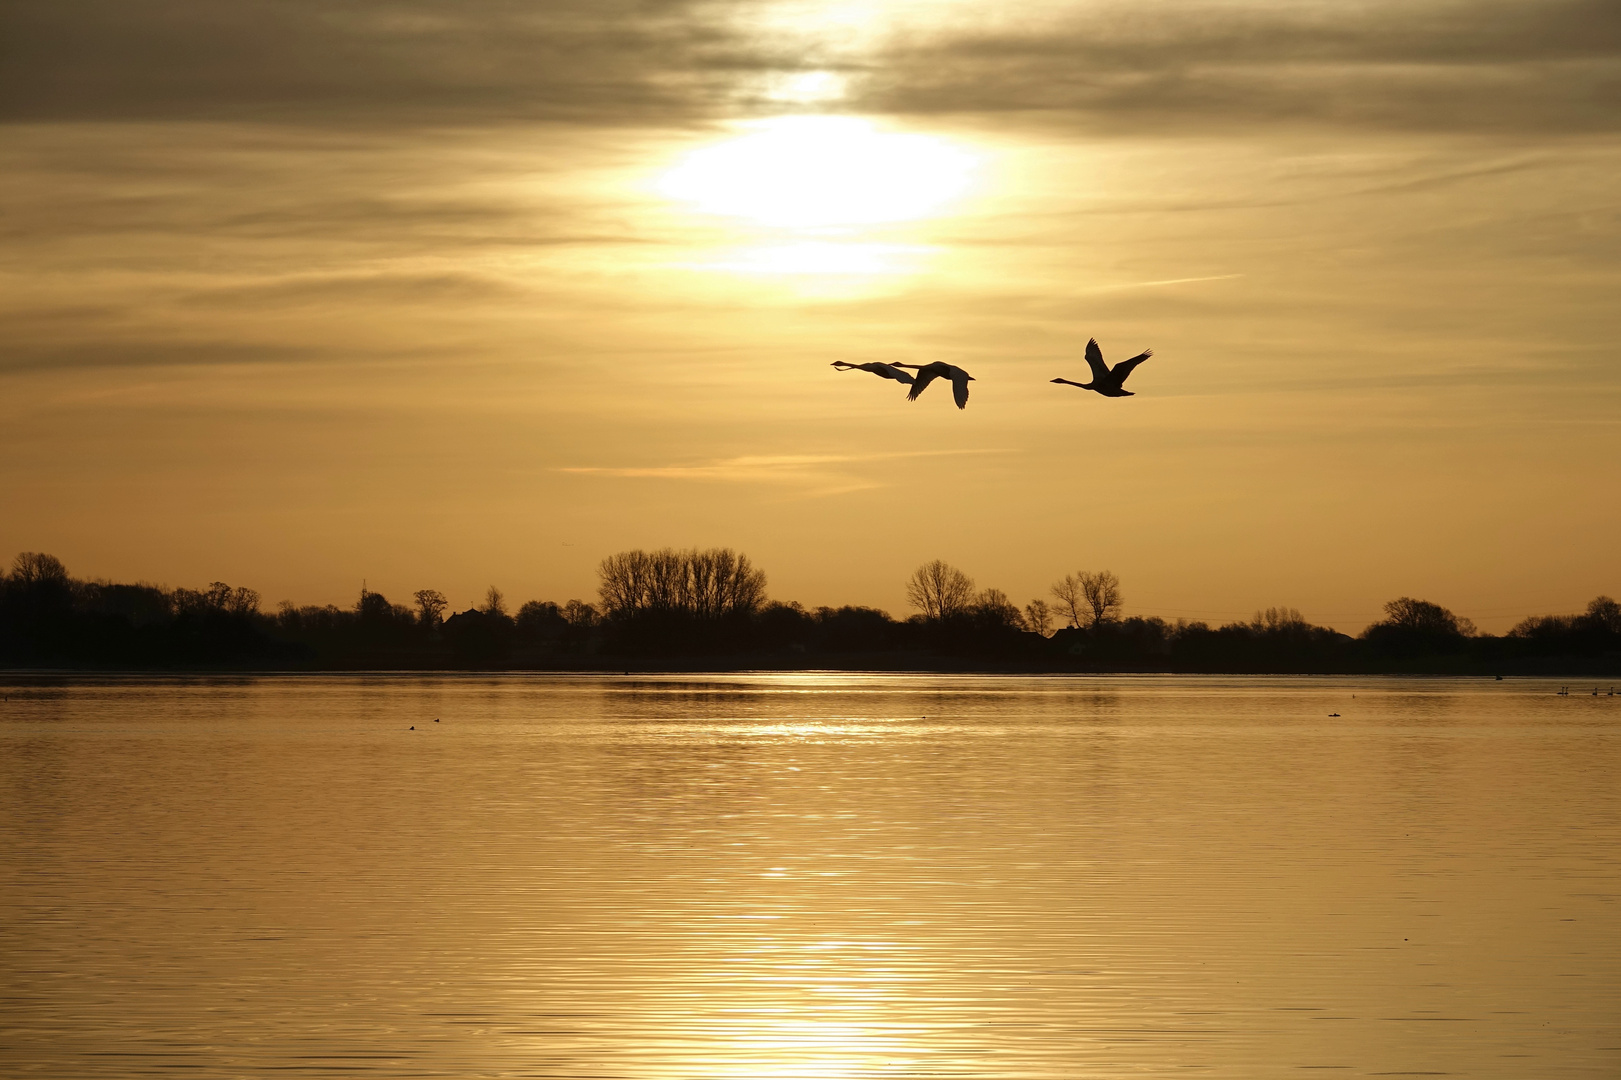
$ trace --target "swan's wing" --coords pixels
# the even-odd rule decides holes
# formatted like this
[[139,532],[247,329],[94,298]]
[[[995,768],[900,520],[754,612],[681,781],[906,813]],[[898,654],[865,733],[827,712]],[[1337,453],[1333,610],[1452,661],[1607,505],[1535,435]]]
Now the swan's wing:
[[954,369],[952,376],[953,394],[956,405],[960,409],[965,409],[969,395],[968,374],[960,369]]
[[875,363],[870,368],[873,372],[886,378],[895,380],[904,384],[911,384],[915,382],[913,376],[893,365],[881,363]]
[[1100,348],[1094,338],[1088,341],[1085,351],[1085,358],[1093,374],[1093,381],[1098,381],[1107,378],[1109,369],[1103,358]]
[[1112,380],[1118,385],[1123,382],[1135,367],[1153,356],[1150,348],[1139,355],[1117,364],[1111,373]]
[[908,395],[908,400],[915,400],[937,376],[938,372],[924,368],[919,370],[911,390]]

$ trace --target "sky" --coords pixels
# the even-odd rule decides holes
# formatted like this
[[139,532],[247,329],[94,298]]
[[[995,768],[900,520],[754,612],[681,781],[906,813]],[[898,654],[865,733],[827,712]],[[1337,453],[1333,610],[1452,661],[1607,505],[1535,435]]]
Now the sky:
[[[941,557],[1022,604],[1078,569],[1117,572],[1129,614],[1225,622],[1277,604],[1354,633],[1402,594],[1440,602],[1491,632],[1621,590],[1621,7],[1609,2],[1255,2],[645,2],[0,0],[0,553],[50,551],[78,577],[249,586],[276,602],[352,604],[363,583],[399,602],[430,586],[466,608],[494,583],[512,600],[594,598],[596,562],[624,548],[733,546],[766,570],[773,598],[906,612],[904,581],[919,563]],[[956,363],[976,377],[964,412],[939,385],[911,403],[898,385],[830,362]],[[1112,362],[1153,348],[1118,400],[1049,382],[1084,378],[1089,336]]]

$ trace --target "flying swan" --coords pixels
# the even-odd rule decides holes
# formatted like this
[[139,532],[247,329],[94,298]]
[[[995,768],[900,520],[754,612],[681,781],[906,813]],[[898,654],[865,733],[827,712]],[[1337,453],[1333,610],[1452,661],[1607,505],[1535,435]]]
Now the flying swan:
[[892,366],[913,368],[917,372],[913,386],[908,395],[908,400],[915,401],[933,380],[937,378],[949,379],[952,385],[955,403],[959,409],[965,409],[969,395],[968,381],[977,381],[963,369],[943,362],[934,362],[926,365],[898,364]]
[[1122,384],[1130,373],[1140,364],[1152,356],[1152,350],[1148,349],[1134,357],[1116,364],[1112,369],[1105,363],[1095,338],[1088,341],[1085,352],[1085,357],[1092,372],[1092,382],[1080,383],[1058,377],[1050,381],[1093,391],[1108,397],[1135,396],[1130,392],[1124,390]]

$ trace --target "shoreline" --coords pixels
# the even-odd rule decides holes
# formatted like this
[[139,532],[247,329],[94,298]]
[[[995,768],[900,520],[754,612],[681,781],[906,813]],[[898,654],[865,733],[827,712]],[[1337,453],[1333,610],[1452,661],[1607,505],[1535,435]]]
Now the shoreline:
[[116,680],[218,678],[420,677],[461,678],[524,676],[627,677],[646,676],[829,675],[1069,677],[1241,678],[1384,679],[1449,679],[1463,681],[1511,681],[1557,679],[1621,679],[1618,669],[1486,672],[1449,670],[1277,671],[1203,670],[1197,671],[1133,668],[1063,668],[1016,665],[894,666],[810,666],[689,664],[638,664],[616,666],[445,668],[368,667],[238,667],[90,668],[78,667],[0,668],[0,683],[12,681],[103,679]]

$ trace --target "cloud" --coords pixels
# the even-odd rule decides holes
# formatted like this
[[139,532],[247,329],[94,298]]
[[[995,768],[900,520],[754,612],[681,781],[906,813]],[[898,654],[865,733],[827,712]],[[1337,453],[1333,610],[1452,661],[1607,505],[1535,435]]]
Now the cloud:
[[888,486],[903,478],[904,469],[889,468],[886,476],[872,476],[870,466],[909,459],[1009,453],[1013,450],[995,449],[893,452],[859,455],[825,454],[774,455],[747,455],[690,464],[618,467],[586,466],[558,468],[558,472],[612,477],[738,483],[782,484],[814,488],[811,494],[830,495]]
[[1621,10],[1600,0],[1569,0],[1548,4],[1430,2],[1327,4],[1183,3],[1176,5],[1097,6],[1029,31],[1004,27],[917,38],[890,50],[874,71],[868,98],[895,111],[1020,110],[1083,118],[1090,126],[1136,130],[1305,121],[1401,129],[1616,129],[1621,88]]
[[839,88],[842,109],[898,113],[1017,112],[1087,127],[1151,130],[1301,121],[1404,129],[1615,131],[1621,119],[1621,7],[1608,0],[1403,0],[1355,4],[1193,0],[1173,4],[1033,3],[1014,20],[984,6],[928,5],[876,8],[873,26],[853,27],[792,5],[681,0],[551,0],[540,6],[493,0],[371,0],[337,6],[317,0],[55,0],[0,0],[0,119],[276,119],[340,125],[358,121],[445,124],[551,119],[607,123],[680,124],[751,112],[803,108],[780,88],[812,80]]
[[676,76],[698,71],[713,32],[687,1],[550,0],[542,6],[487,0],[451,3],[416,0],[375,0],[338,6],[316,0],[240,0],[224,5],[207,0],[69,0],[46,6],[12,0],[1,7],[7,49],[0,59],[0,100],[10,118],[267,118],[329,121],[382,116],[429,122],[482,117],[599,119],[616,115],[666,115],[689,108],[695,93]]
[[822,496],[841,494],[884,486],[880,480],[855,475],[850,470],[834,467],[852,462],[855,458],[839,455],[753,455],[686,465],[624,467],[563,467],[558,472],[621,478],[789,485],[808,489],[807,494]]
[[325,359],[325,355],[314,348],[278,343],[251,343],[232,340],[191,341],[142,340],[125,337],[119,340],[43,342],[13,342],[0,346],[0,376],[40,371],[59,372],[71,369],[215,366],[226,364],[280,364],[307,363]]
[[558,470],[564,472],[629,477],[746,481],[787,479],[797,477],[812,467],[858,460],[852,457],[841,455],[755,455],[721,459],[703,464],[668,466],[605,467],[565,467]]
[[1245,274],[1228,274],[1142,281],[1102,286],[1095,291],[1106,292],[1132,289],[1165,287],[1175,285],[1239,279],[1246,276]]

